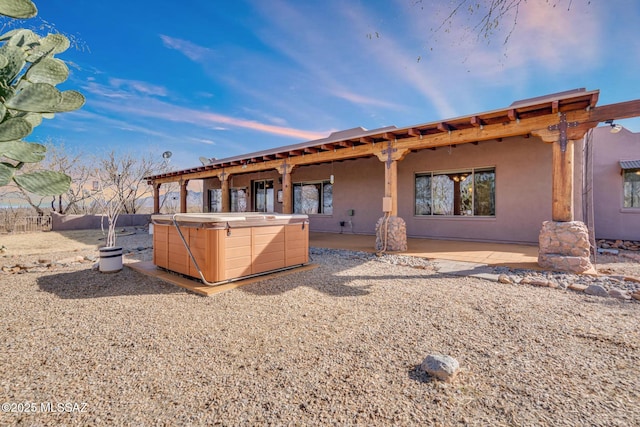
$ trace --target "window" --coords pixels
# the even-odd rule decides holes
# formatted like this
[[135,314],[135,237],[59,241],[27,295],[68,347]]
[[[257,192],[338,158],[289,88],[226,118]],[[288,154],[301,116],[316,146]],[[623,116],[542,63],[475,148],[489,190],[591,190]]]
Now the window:
[[294,213],[309,214],[322,214],[331,215],[333,210],[332,193],[333,185],[328,181],[320,181],[322,182],[299,183],[295,183],[293,187],[294,193]]
[[261,180],[259,181],[254,181],[253,185],[254,191],[254,211],[259,212],[274,212],[274,195],[273,180]]
[[640,208],[640,169],[624,169],[623,171],[624,205],[625,208]]
[[209,189],[209,212],[213,212],[218,213],[222,211],[222,189]]
[[415,215],[475,216],[495,216],[495,168],[484,168],[456,171],[420,173],[415,176]]
[[247,193],[246,188],[232,188],[230,191],[230,197],[231,207],[230,205],[231,212],[246,212],[248,204],[247,203]]

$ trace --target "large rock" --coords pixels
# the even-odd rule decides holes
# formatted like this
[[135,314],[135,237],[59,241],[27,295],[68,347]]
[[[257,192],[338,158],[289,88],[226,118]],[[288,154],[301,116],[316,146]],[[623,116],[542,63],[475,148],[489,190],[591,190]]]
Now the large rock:
[[539,237],[539,252],[538,263],[541,267],[559,271],[563,271],[576,273],[596,272],[590,260],[591,248],[588,229],[585,224],[579,221],[562,222],[544,221]]
[[448,382],[453,381],[459,370],[459,362],[454,358],[447,355],[433,354],[427,356],[421,364],[421,369],[431,376],[440,380]]
[[395,216],[390,216],[387,220],[386,216],[379,219],[376,225],[376,250],[379,251],[385,250],[390,251],[406,251],[407,249],[406,223],[402,218]]

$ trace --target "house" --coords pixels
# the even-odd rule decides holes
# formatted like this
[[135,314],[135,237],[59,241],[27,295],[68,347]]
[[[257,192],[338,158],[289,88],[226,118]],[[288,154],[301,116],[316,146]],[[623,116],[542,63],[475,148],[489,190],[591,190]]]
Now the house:
[[[640,100],[596,107],[599,91],[578,89],[516,102],[502,109],[402,128],[394,126],[372,130],[357,128],[331,134],[326,138],[218,160],[209,165],[147,177],[148,183],[154,187],[155,211],[159,208],[160,185],[170,182],[181,182],[181,200],[186,200],[186,184],[193,179],[203,179],[204,212],[255,211],[310,214],[310,231],[376,234],[380,218],[394,218],[401,222],[407,236],[429,238],[538,244],[543,223],[573,223],[585,219],[585,198],[583,188],[589,181],[585,176],[585,136],[600,123],[640,115]],[[568,252],[560,258],[573,257],[575,243],[566,243]],[[181,211],[186,211],[186,203],[181,203]]]
[[[593,222],[596,238],[640,241],[640,133],[634,133],[624,128],[614,133],[610,131],[619,129],[611,126],[606,126],[593,129],[591,134],[586,136],[586,142],[592,146],[592,185],[586,186],[587,190],[592,188],[592,202]],[[585,216],[589,218],[588,211]]]

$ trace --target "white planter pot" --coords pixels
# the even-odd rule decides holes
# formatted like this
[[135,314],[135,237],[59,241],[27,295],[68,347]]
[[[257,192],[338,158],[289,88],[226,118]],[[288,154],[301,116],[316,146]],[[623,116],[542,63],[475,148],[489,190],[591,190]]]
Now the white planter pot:
[[99,269],[101,272],[108,273],[121,271],[123,267],[123,257],[122,247],[103,247],[99,249]]

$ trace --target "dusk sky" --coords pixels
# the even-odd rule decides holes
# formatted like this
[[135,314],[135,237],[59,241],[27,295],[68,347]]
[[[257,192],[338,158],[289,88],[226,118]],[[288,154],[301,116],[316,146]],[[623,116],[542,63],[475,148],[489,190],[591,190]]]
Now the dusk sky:
[[[40,14],[24,24],[32,27],[46,22],[77,41],[75,47],[58,56],[69,64],[72,76],[58,88],[79,90],[87,97],[87,104],[77,112],[59,114],[52,120],[47,120],[26,140],[34,142],[52,141],[90,154],[114,148],[136,152],[172,152],[171,166],[178,169],[198,166],[200,156],[222,158],[322,138],[335,131],[358,127],[372,129],[392,125],[403,127],[503,108],[514,101],[582,87],[601,91],[598,106],[640,98],[640,5],[637,0],[528,1],[520,7],[515,28],[505,45],[514,18],[505,18],[495,34],[487,40],[468,28],[479,18],[462,11],[451,24],[434,33],[456,2],[429,0],[322,0],[233,0],[141,1],[35,0]],[[640,131],[640,119],[619,122],[634,132]]]

